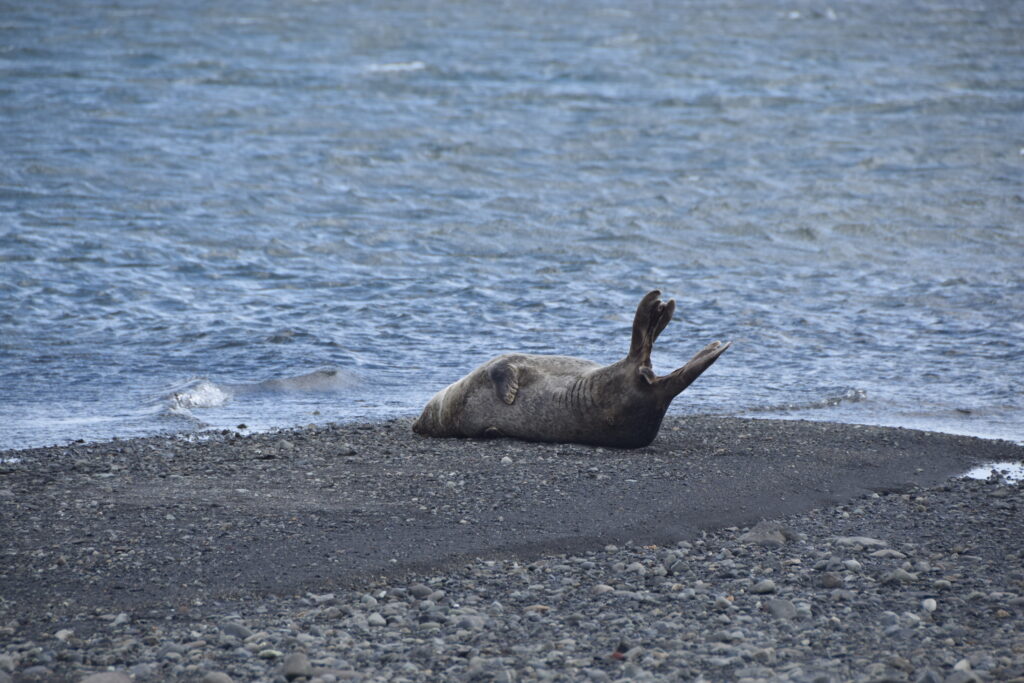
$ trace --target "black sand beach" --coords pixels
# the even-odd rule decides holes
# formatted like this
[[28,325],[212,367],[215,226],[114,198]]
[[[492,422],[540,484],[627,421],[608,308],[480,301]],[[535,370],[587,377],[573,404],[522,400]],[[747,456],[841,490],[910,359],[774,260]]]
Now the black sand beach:
[[0,519],[3,525],[0,571],[0,680],[79,680],[94,673],[144,680],[617,680],[1008,680],[1024,676],[1024,486],[952,479],[974,464],[1024,460],[1024,448],[1010,443],[906,430],[822,423],[714,418],[669,418],[652,447],[631,451],[521,442],[424,439],[411,434],[408,421],[302,429],[246,436],[231,432],[190,439],[160,437],[7,452],[0,455]]

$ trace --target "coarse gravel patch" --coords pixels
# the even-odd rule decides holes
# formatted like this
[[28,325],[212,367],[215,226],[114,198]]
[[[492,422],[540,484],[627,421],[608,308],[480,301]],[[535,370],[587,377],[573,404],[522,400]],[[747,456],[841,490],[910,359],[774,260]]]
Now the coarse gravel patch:
[[145,681],[530,680],[1024,680],[1024,486],[994,476],[984,482],[949,477],[980,461],[1021,461],[1023,449],[1013,444],[884,428],[722,418],[672,419],[652,448],[631,451],[498,441],[431,440],[408,435],[408,422],[328,427],[242,437],[230,432],[195,441],[156,438],[23,451],[0,474],[0,516],[10,532],[3,540],[0,574],[0,679]]

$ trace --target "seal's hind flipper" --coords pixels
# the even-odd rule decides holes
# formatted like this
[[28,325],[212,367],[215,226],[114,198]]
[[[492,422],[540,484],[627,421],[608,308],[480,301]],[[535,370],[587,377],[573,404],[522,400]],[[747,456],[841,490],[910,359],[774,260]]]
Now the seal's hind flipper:
[[639,305],[634,318],[632,331],[631,344],[628,358],[643,367],[650,367],[650,357],[654,342],[672,318],[675,308],[674,300],[664,302],[660,300],[660,291],[654,290],[645,295]]
[[488,370],[488,374],[494,385],[500,400],[509,405],[512,405],[516,397],[519,387],[519,368],[508,360],[504,359],[492,365]]
[[678,395],[691,384],[727,350],[731,347],[731,342],[722,343],[715,341],[705,347],[691,358],[687,364],[664,377],[658,379],[657,383],[664,387],[671,397]]

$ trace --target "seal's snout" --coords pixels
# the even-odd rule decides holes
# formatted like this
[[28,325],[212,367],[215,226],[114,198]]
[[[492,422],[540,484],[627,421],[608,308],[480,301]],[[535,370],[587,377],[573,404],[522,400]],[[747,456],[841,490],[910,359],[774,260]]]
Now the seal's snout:
[[422,415],[413,422],[412,427],[413,432],[417,434],[424,434],[424,429],[422,425],[423,417]]
[[420,435],[428,436],[435,435],[438,430],[438,422],[436,414],[435,401],[429,402],[420,415],[414,422],[412,426],[413,432]]

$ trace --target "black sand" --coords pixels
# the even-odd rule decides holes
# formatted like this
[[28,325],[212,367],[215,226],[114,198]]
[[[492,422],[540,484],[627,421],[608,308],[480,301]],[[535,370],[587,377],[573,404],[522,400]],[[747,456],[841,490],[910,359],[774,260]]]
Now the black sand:
[[109,627],[110,616],[125,613],[135,622],[202,621],[207,615],[248,614],[262,602],[404,581],[456,568],[475,558],[529,560],[601,549],[607,544],[671,545],[697,539],[702,532],[828,509],[871,493],[900,494],[937,487],[976,463],[1024,460],[1024,448],[1010,443],[896,429],[816,423],[712,418],[671,418],[652,447],[631,451],[517,442],[424,439],[411,434],[408,420],[368,425],[319,427],[264,435],[219,434],[200,440],[154,438],[7,452],[0,467],[0,519],[3,525],[0,574],[0,644],[49,638],[62,628],[80,638]]

